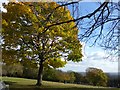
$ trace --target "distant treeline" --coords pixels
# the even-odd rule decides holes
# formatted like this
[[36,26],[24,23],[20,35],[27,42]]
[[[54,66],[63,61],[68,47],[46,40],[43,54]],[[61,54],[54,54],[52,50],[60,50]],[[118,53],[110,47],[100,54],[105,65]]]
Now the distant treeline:
[[108,86],[113,87],[120,87],[120,78],[118,73],[106,73],[106,74],[108,77]]
[[[112,78],[111,75],[107,73],[108,74],[103,73],[102,70],[94,68],[88,68],[85,73],[80,73],[71,71],[65,72],[51,68],[46,67],[45,69],[44,67],[43,80],[49,81],[60,82],[67,83],[84,84],[89,85],[102,86],[119,87],[118,77],[115,78],[113,74]],[[34,66],[35,67],[25,66],[19,63],[18,64],[8,65],[3,65],[2,74],[4,75],[2,76],[18,77],[33,79],[37,79],[38,68]]]

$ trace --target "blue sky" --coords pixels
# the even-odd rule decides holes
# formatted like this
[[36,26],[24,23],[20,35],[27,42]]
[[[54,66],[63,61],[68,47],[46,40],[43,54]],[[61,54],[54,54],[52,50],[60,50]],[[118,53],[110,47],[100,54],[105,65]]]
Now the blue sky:
[[[61,68],[61,70],[66,71],[73,70],[71,71],[81,72],[85,72],[85,70],[89,67],[95,67],[101,69],[105,72],[118,72],[118,57],[113,55],[114,56],[110,56],[109,58],[105,58],[108,56],[109,56],[109,55],[108,51],[103,50],[102,48],[97,45],[92,47],[89,46],[94,42],[91,40],[90,39],[89,43],[84,43],[83,41],[83,51],[82,51],[84,56],[82,61],[78,63],[70,62],[68,62],[64,68]],[[82,3],[81,3],[79,7],[80,11],[80,15],[85,15],[90,12],[94,11],[98,6],[100,4],[93,2],[84,2]],[[68,8],[71,10],[71,7]],[[79,31],[82,32],[82,30]]]

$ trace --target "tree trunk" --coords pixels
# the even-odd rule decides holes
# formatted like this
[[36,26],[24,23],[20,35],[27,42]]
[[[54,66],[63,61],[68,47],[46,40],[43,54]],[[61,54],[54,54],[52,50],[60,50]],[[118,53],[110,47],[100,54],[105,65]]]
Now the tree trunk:
[[39,68],[38,74],[37,81],[36,85],[39,86],[43,85],[42,84],[42,80],[43,68],[43,61],[41,61],[39,65],[40,65]]

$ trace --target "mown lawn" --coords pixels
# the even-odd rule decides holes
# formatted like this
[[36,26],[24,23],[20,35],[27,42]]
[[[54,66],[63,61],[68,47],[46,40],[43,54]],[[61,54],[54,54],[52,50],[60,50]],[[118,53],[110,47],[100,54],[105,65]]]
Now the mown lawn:
[[118,88],[114,88],[100,87],[87,85],[73,84],[66,84],[57,82],[43,81],[43,85],[41,87],[35,86],[36,82],[36,80],[32,79],[19,78],[9,77],[2,77],[2,79],[5,83],[9,85],[9,90],[19,90],[20,89],[25,90],[29,89],[27,90],[48,90],[49,89],[54,90],[52,89],[56,90],[60,89],[65,90],[84,90],[82,89],[91,90],[95,90],[95,89],[99,90],[103,89],[101,90],[111,90],[109,89],[116,90],[120,90]]

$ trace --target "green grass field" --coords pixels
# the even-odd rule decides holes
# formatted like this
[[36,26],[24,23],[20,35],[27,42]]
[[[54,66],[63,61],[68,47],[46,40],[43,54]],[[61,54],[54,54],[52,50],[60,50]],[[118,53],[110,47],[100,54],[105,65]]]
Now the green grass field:
[[[111,88],[104,87],[100,87],[87,85],[73,84],[66,84],[57,82],[43,81],[43,85],[41,87],[35,86],[36,82],[36,80],[30,79],[21,78],[7,77],[2,77],[2,79],[5,83],[9,85],[9,90],[14,90],[12,89],[16,90],[20,89],[25,90],[29,89],[30,90],[44,90],[42,89],[47,90],[49,89],[54,90],[52,89],[56,90],[61,89],[66,90],[70,89],[68,90],[72,89],[70,90],[77,90],[75,89],[80,90],[84,90],[82,89],[91,90],[96,90],[94,89],[101,90],[101,89],[104,90],[102,89],[106,90],[110,90]],[[120,90],[116,88],[116,89],[113,90]]]

